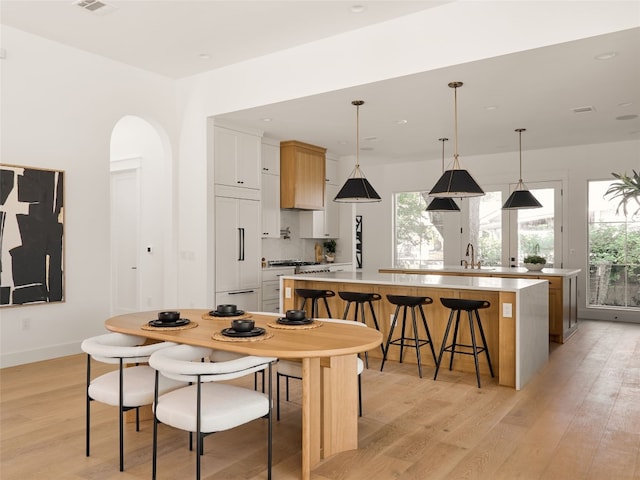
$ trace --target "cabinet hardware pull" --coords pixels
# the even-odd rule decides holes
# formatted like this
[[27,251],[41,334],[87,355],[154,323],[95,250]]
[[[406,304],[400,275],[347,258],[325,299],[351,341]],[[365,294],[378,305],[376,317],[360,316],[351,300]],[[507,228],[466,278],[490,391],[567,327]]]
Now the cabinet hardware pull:
[[232,295],[233,295],[249,293],[253,293],[255,291],[253,290],[243,290],[245,291],[230,292],[227,294]]

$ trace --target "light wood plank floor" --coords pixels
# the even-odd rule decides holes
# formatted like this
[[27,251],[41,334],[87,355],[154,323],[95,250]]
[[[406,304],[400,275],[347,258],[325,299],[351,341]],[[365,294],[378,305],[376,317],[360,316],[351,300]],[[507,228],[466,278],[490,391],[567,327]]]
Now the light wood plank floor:
[[[313,480],[436,479],[640,479],[640,325],[590,321],[582,321],[578,332],[565,346],[553,345],[549,363],[520,393],[500,386],[483,376],[483,389],[475,388],[475,376],[442,370],[437,382],[432,381],[432,368],[419,380],[416,365],[388,362],[383,373],[377,371],[381,362],[370,357],[370,368],[363,373],[364,416],[359,420],[360,448],[328,458],[313,471]],[[125,473],[118,472],[117,410],[94,402],[91,458],[84,454],[84,404],[85,356],[78,355],[1,370],[1,456],[0,477],[4,480],[50,479],[91,480],[116,479],[150,479],[152,421],[146,420],[137,434],[133,424],[128,424],[125,439]],[[266,479],[266,421],[258,420],[235,430],[206,437],[203,461],[203,479]],[[300,460],[300,382],[292,381],[291,401],[283,404],[282,421],[274,423],[274,480],[298,479]],[[194,453],[188,451],[186,434],[161,425],[159,469],[160,479],[186,479],[195,477]],[[96,374],[107,369],[94,362]]]

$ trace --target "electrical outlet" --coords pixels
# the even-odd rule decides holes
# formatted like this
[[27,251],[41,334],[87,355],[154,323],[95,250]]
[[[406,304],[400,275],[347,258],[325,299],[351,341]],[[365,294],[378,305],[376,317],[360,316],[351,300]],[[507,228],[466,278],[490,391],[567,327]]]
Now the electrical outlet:
[[511,318],[512,316],[512,304],[510,303],[503,303],[502,305],[503,317],[507,318]]
[[29,318],[23,318],[21,321],[21,328],[23,331],[27,331],[30,330],[31,326],[31,319]]
[[292,296],[291,287],[286,287],[285,290],[285,298],[289,299],[293,297]]

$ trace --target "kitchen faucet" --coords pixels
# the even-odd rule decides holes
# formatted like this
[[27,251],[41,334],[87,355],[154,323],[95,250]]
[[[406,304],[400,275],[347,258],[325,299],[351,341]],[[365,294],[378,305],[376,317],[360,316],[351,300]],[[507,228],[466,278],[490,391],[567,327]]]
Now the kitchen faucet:
[[466,261],[468,260],[463,260],[462,263],[463,264],[465,269],[469,267],[469,265],[471,269],[477,268],[476,267],[479,269],[481,268],[481,262],[478,260],[477,264],[475,261],[475,252],[473,244],[470,242],[467,244],[465,256],[469,257],[470,253],[469,253],[471,250],[471,262]]

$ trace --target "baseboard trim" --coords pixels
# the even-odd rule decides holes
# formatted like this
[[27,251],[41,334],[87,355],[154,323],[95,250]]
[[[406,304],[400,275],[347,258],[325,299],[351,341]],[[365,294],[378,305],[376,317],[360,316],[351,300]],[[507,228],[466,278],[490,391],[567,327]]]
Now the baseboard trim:
[[55,345],[37,349],[18,352],[4,353],[0,357],[0,368],[4,368],[42,361],[65,356],[81,353],[80,342],[71,342],[71,343]]

